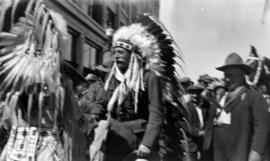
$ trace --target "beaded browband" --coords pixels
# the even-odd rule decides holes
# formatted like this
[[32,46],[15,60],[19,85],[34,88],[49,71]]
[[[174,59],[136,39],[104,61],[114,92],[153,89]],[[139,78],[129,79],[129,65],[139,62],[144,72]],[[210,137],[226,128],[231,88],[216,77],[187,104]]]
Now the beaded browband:
[[121,47],[127,50],[132,50],[133,46],[130,44],[126,42],[120,41],[115,41],[113,44],[113,48],[120,47]]

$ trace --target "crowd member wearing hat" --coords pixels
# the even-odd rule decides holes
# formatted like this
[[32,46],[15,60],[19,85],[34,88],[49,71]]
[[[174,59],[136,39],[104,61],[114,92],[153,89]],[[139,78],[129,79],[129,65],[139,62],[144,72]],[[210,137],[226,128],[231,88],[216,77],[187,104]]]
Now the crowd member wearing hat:
[[94,74],[90,73],[84,79],[88,82],[85,84],[81,84],[81,89],[78,95],[77,101],[79,105],[83,112],[83,124],[81,124],[81,130],[85,135],[88,138],[84,140],[87,147],[84,151],[85,156],[87,156],[89,161],[89,147],[94,139],[94,130],[98,125],[98,123],[100,120],[105,118],[106,108],[106,100],[104,96],[105,94],[103,81]]
[[225,82],[222,80],[216,80],[211,83],[209,85],[207,89],[210,93],[209,94],[211,95],[205,97],[216,97],[216,100],[219,102],[226,92]]
[[200,159],[203,142],[204,134],[205,134],[204,127],[204,120],[206,113],[207,112],[203,109],[201,107],[202,100],[201,95],[204,89],[201,85],[193,85],[187,88],[188,95],[189,94],[191,96],[191,100],[187,105],[190,115],[191,134],[190,135],[189,148],[191,161],[196,161]]
[[101,78],[104,83],[105,80],[105,76],[106,78],[107,73],[109,73],[111,68],[113,64],[113,57],[111,51],[106,51],[103,55],[102,64],[99,65],[95,67],[95,70]]
[[189,102],[191,99],[190,95],[187,93],[187,88],[194,84],[194,81],[193,83],[189,77],[183,77],[179,79],[179,81],[184,90],[183,96],[184,102]]
[[106,102],[104,95],[105,93],[104,89],[104,85],[101,79],[99,79],[95,74],[89,73],[85,78],[87,81],[88,82],[82,92],[82,94],[78,101],[80,103],[79,104],[83,110],[84,114],[89,115],[95,119],[97,121],[101,119],[102,118],[104,118],[106,110],[105,106]]
[[221,161],[229,160],[232,161],[260,161],[264,151],[267,135],[269,128],[269,117],[267,111],[267,105],[261,94],[253,88],[248,86],[245,80],[245,75],[250,73],[252,69],[243,63],[242,58],[236,53],[230,53],[225,60],[225,65],[219,67],[216,69],[224,72],[225,82],[226,87],[228,90],[228,94],[224,95],[226,101],[219,103],[215,103],[215,100],[210,101],[213,108],[216,108],[216,114],[213,120],[214,121],[213,134],[214,160]]
[[190,86],[194,84],[189,77],[183,77],[179,79],[180,84],[181,84],[185,91],[186,91],[186,89]]
[[213,81],[213,78],[211,77],[207,74],[202,74],[204,75],[200,75],[198,81],[199,84],[205,88],[207,88],[209,84]]

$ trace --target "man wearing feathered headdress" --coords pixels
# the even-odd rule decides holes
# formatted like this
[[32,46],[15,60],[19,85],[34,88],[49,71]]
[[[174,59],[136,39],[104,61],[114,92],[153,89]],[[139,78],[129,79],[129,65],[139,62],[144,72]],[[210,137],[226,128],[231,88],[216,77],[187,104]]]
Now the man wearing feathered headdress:
[[[154,158],[157,148],[157,141],[160,135],[162,125],[164,122],[164,116],[163,93],[171,95],[171,100],[176,101],[180,98],[180,93],[174,65],[176,64],[174,59],[179,53],[175,50],[172,38],[164,26],[156,19],[148,15],[143,14],[137,23],[122,27],[113,35],[112,52],[114,59],[114,63],[105,83],[105,90],[107,94],[108,104],[107,103],[108,116],[111,124],[109,130],[106,143],[106,159],[109,161],[117,161],[125,159],[135,158],[129,155],[125,158],[126,155],[132,152],[133,156],[150,160]],[[172,87],[167,89],[165,85]],[[168,101],[170,105],[173,101]],[[176,108],[173,105],[169,107]]]
[[8,140],[0,156],[0,161],[42,161],[71,160],[70,153],[67,147],[63,145],[63,128],[66,134],[71,136],[74,119],[74,113],[78,114],[77,108],[73,108],[76,103],[70,85],[71,84],[67,79],[67,73],[61,73],[69,67],[61,64],[61,58],[60,54],[63,41],[67,35],[66,23],[62,16],[47,7],[42,0],[4,0],[1,7],[0,16],[0,85],[1,92],[0,95],[1,108],[4,109],[3,116],[0,121],[0,129],[7,120],[9,120],[10,132]]
[[120,28],[115,34],[113,39],[112,52],[115,61],[110,73],[105,83],[105,89],[107,92],[109,100],[108,103],[108,111],[112,118],[111,123],[110,130],[108,134],[106,146],[107,161],[116,161],[121,160],[128,154],[136,150],[138,157],[146,158],[150,155],[151,151],[155,149],[156,142],[158,138],[163,118],[162,114],[161,81],[160,77],[151,69],[145,69],[145,63],[148,61],[145,52],[154,52],[149,48],[153,48],[151,37],[147,38],[142,31],[143,27],[137,24]]

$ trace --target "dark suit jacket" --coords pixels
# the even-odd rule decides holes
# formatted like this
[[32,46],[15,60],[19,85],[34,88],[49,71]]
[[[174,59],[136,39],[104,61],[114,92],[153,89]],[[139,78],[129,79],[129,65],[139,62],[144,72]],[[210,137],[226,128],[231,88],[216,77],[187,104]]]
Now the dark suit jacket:
[[231,125],[227,126],[214,126],[214,136],[213,140],[214,146],[214,160],[223,161],[221,160],[240,161],[244,161],[248,160],[248,155],[251,150],[255,151],[261,154],[264,152],[269,125],[269,116],[267,110],[267,106],[266,102],[262,96],[259,92],[252,88],[248,87],[245,93],[244,93],[236,99],[226,108],[231,109]]
[[[121,140],[127,143],[133,142],[133,144],[138,141],[131,141],[135,136],[125,136],[130,134],[133,129],[133,132],[142,134],[142,138],[139,142],[151,148],[153,148],[157,141],[158,137],[160,133],[160,129],[163,121],[162,96],[161,78],[157,76],[154,72],[149,70],[150,71],[145,71],[143,79],[144,83],[145,91],[140,91],[138,103],[138,113],[134,113],[134,93],[130,92],[125,99],[125,100],[121,105],[117,105],[114,107],[114,111],[112,115],[114,119],[119,120],[111,126],[111,131],[107,140],[108,143],[113,144],[114,149],[108,150],[115,154],[117,153],[115,147],[119,147],[122,149],[134,147],[134,145],[127,145],[118,146]],[[115,89],[119,84],[120,82],[113,77],[106,92],[108,102]],[[128,121],[132,121],[132,125],[128,123],[128,126],[137,126],[135,127],[129,127],[129,132],[126,125]],[[113,138],[111,134],[113,132],[117,134],[118,138],[115,137]],[[108,149],[112,146],[108,144],[106,149]],[[128,119],[129,116],[133,117],[135,119]],[[118,139],[113,141],[108,139]],[[119,157],[121,154],[123,152],[119,152]],[[122,158],[118,158],[119,160],[124,159]],[[125,128],[125,132],[120,132],[124,130]],[[142,124],[141,126],[136,123]],[[113,130],[117,128],[119,130]],[[124,146],[129,146],[125,148]]]
[[[203,129],[200,128],[200,123],[199,116],[196,109],[195,105],[192,103],[188,103],[188,108],[190,115],[190,123],[191,129],[189,137],[190,138],[189,143],[189,148],[190,152],[196,152],[201,150],[203,142],[203,137],[201,136],[199,136],[199,131]],[[202,109],[202,113],[204,119],[205,117],[205,113]]]

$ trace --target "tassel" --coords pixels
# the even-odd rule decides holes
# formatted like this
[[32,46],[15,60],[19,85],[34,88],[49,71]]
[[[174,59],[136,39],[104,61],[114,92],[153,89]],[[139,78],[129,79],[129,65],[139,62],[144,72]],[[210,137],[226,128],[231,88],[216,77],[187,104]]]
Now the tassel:
[[135,55],[136,54],[132,53],[130,59],[129,65],[127,70],[125,74],[127,84],[128,88],[131,88],[131,84],[130,84],[133,74],[133,69],[134,63]]
[[27,18],[31,17],[31,15],[29,14],[31,14],[34,3],[36,0],[30,0],[28,4],[26,9],[25,14]]
[[13,27],[14,23],[15,13],[18,5],[20,1],[21,0],[14,0],[14,4],[12,8],[11,22],[11,29]]
[[60,104],[61,102],[60,106],[60,110],[62,118],[63,118],[63,111],[64,107],[65,95],[65,91],[63,87],[60,87]]
[[33,103],[33,94],[29,94],[28,98],[27,111],[27,118],[29,125],[31,122],[31,114]]
[[134,66],[132,68],[133,72],[132,73],[132,79],[130,81],[130,88],[133,89],[135,88],[137,82],[135,81],[139,81],[138,77],[140,76],[140,72],[138,59],[134,54],[134,60],[133,58],[134,63],[133,61]]
[[44,97],[44,93],[43,92],[39,92],[38,97],[39,95],[38,100],[38,109],[39,107],[38,116],[38,127],[41,128],[42,126],[42,119],[43,107]]
[[57,130],[58,120],[58,114],[61,107],[61,101],[60,103],[61,96],[60,89],[58,88],[55,93],[54,98],[54,108],[55,106],[54,112],[53,129],[56,130]]
[[113,110],[113,108],[118,98],[119,94],[119,85],[115,90],[111,98],[108,103],[107,107],[107,111],[111,113]]
[[16,114],[17,106],[20,94],[21,93],[17,92],[13,94],[12,93],[11,98],[8,104],[8,105],[10,108],[11,109],[10,112],[12,120],[12,125],[17,126],[18,124],[18,118]]

